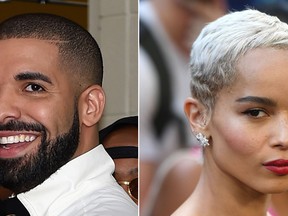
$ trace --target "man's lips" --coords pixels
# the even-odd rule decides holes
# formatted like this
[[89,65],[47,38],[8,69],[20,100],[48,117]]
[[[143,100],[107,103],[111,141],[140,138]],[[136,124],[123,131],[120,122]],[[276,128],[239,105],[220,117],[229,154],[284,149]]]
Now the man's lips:
[[4,145],[7,144],[13,144],[24,142],[34,141],[36,138],[36,136],[31,134],[16,134],[18,135],[13,135],[0,137],[0,144]]
[[287,175],[288,173],[288,160],[282,159],[277,159],[279,160],[275,160],[266,162],[263,164],[265,167],[267,169],[278,175]]
[[17,131],[19,132],[13,131],[0,131],[0,158],[14,158],[20,156],[29,149],[31,148],[30,145],[39,135],[38,131],[36,133],[24,131],[24,132]]

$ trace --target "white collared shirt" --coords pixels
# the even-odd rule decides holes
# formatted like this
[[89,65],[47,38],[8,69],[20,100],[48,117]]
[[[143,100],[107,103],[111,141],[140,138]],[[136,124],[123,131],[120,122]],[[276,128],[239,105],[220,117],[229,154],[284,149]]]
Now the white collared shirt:
[[22,193],[17,196],[29,212],[31,216],[96,216],[118,216],[122,215],[129,216],[137,216],[137,206],[122,188],[115,180],[112,175],[115,168],[113,161],[106,152],[101,144],[100,145],[90,151],[72,160],[58,170],[57,172],[53,174],[44,182],[28,192]]

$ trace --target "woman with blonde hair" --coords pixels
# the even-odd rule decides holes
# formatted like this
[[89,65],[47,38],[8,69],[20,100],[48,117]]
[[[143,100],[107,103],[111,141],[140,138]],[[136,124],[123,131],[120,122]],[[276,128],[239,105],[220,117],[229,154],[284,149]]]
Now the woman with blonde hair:
[[255,10],[248,9],[243,11],[230,13],[207,25],[202,31],[193,46],[191,54],[191,90],[192,96],[185,101],[185,111],[193,132],[203,148],[204,161],[200,178],[195,190],[172,216],[214,216],[244,216],[248,215],[259,216],[267,216],[271,194],[285,192],[288,188],[288,84],[288,25],[282,22],[277,18]]

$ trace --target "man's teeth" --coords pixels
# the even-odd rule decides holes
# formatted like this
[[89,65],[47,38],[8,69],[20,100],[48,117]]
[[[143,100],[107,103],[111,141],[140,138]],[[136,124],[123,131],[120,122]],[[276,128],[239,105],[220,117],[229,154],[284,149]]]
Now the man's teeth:
[[12,144],[22,142],[30,142],[36,139],[37,138],[33,135],[25,135],[21,134],[23,135],[10,136],[6,137],[1,137],[0,140],[0,144]]

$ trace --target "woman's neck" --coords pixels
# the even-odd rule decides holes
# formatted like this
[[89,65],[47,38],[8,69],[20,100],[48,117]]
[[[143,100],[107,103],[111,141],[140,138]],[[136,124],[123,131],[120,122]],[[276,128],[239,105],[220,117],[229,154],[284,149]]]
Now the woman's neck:
[[230,216],[241,216],[245,215],[262,216],[266,216],[266,213],[270,199],[270,195],[259,193],[241,182],[235,178],[224,173],[214,167],[211,168],[204,163],[201,176],[197,185],[194,191],[187,201],[172,215],[175,216],[180,216],[184,215],[195,216],[209,216],[213,215]]

